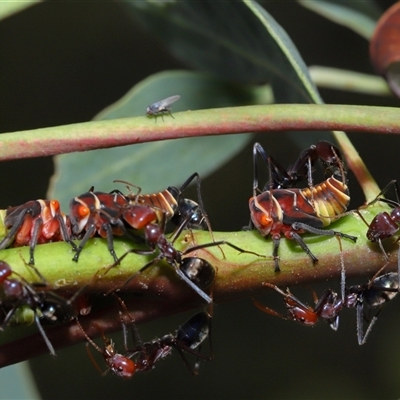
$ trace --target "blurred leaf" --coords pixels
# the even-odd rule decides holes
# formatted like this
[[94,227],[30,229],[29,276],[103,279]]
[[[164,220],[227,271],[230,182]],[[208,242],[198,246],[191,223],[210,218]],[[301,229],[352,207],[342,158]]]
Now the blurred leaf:
[[255,84],[270,82],[276,102],[287,103],[322,102],[317,90],[309,76],[308,70],[294,44],[282,28],[260,5],[253,1],[219,1],[206,0],[198,1],[156,2],[152,1],[122,3],[127,5],[134,19],[156,34],[177,57],[194,67],[233,81]]
[[19,363],[21,364],[14,365],[1,369],[0,373],[1,389],[1,398],[4,399],[40,399],[39,393],[37,391],[31,372],[30,372],[28,363]]
[[400,62],[395,62],[397,63],[392,63],[388,68],[386,76],[389,86],[394,94],[399,98],[400,98]]
[[398,97],[400,97],[400,3],[398,2],[393,5],[382,15],[377,24],[370,42],[370,59],[376,71],[385,78],[393,93]]
[[301,0],[297,0],[301,5],[311,10],[336,23],[347,27],[367,39],[371,37],[377,20],[381,13],[375,2],[370,0],[356,1],[339,2],[336,0],[321,0],[317,1]]
[[[126,187],[111,182],[116,179],[125,180],[141,187],[146,193],[159,190],[171,185],[181,185],[195,170],[202,177],[210,173],[236,154],[251,139],[251,135],[225,135],[223,136],[203,137],[142,144],[115,148],[62,155],[55,157],[56,169],[49,192],[49,197],[59,199],[64,209],[68,206],[71,197],[86,192],[93,184],[97,190],[109,191],[119,186],[122,191]],[[144,115],[147,105],[175,94],[181,95],[181,99],[173,105],[172,112],[177,111],[252,104],[254,99],[259,99],[260,93],[247,86],[229,83],[205,75],[182,71],[174,71],[153,75],[138,84],[120,100],[99,114],[96,119],[110,119]],[[163,120],[159,116],[156,123],[155,118],[149,118],[149,123],[163,124]],[[167,115],[163,118],[172,118]]]
[[0,20],[6,18],[31,6],[37,3],[41,2],[41,0],[25,0],[23,1],[4,1],[0,2]]
[[340,69],[321,66],[310,66],[309,71],[312,78],[318,87],[328,88],[330,89],[348,91],[374,95],[387,96],[391,94],[387,84],[384,79],[378,76]]

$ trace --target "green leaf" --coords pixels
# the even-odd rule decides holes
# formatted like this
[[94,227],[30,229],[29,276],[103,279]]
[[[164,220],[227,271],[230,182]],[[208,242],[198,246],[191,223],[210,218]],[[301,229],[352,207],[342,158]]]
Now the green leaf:
[[40,399],[40,396],[36,388],[31,372],[30,372],[28,363],[19,363],[21,364],[14,365],[1,369],[0,373],[1,389],[1,398],[6,399]]
[[347,27],[365,38],[369,40],[371,37],[377,21],[381,13],[375,2],[366,0],[360,1],[349,1],[339,2],[336,0],[321,0],[317,1],[301,0],[297,0],[301,5],[311,10],[336,23]]
[[[93,185],[100,191],[109,191],[119,186],[113,180],[124,180],[139,186],[146,192],[151,192],[165,188],[171,185],[181,185],[192,172],[198,172],[202,178],[210,173],[236,154],[251,139],[251,135],[227,135],[210,137],[173,140],[63,155],[55,157],[56,171],[51,187],[49,197],[58,198],[65,210],[72,196],[86,192]],[[233,106],[253,103],[259,99],[260,93],[247,86],[229,83],[203,74],[181,71],[174,71],[157,74],[146,79],[137,85],[120,100],[99,114],[96,118],[102,120],[144,115],[147,105],[175,94],[180,94],[181,99],[172,106],[172,114],[176,111]],[[149,124],[163,124],[163,119],[159,116],[156,122],[154,117],[148,119]],[[119,184],[122,191],[126,188]],[[162,118],[171,118],[168,114]]]
[[8,17],[29,7],[37,3],[41,2],[41,0],[25,0],[23,1],[4,1],[0,2],[0,20]]
[[322,102],[317,90],[309,76],[307,68],[292,41],[281,27],[260,5],[253,1],[231,1],[182,1],[163,3],[151,1],[145,2],[127,2],[128,8],[137,22],[142,24],[160,37],[168,48],[178,57],[194,67],[233,81],[253,84],[270,82],[276,102],[285,103],[297,103]]
[[330,89],[347,91],[380,96],[390,96],[391,92],[385,80],[379,76],[367,74],[346,70],[321,66],[310,66],[309,68],[310,74],[318,87],[328,88]]

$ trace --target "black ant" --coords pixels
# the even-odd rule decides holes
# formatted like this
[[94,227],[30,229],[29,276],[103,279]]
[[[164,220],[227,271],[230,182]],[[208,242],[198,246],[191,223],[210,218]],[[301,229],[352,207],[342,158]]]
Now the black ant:
[[[244,250],[226,241],[220,241],[194,246],[182,252],[175,249],[173,244],[177,237],[177,232],[171,241],[168,241],[164,233],[165,221],[160,225],[156,223],[149,223],[145,225],[144,230],[145,243],[151,250],[139,250],[133,249],[129,250],[119,258],[118,263],[130,253],[134,253],[144,255],[152,255],[158,250],[159,254],[145,265],[136,273],[131,276],[124,284],[128,284],[136,275],[144,271],[160,260],[165,259],[167,263],[174,267],[176,274],[200,296],[209,304],[213,301],[204,291],[213,282],[215,275],[215,270],[206,260],[196,257],[183,257],[187,254],[200,249],[223,245],[227,245],[241,253],[248,253],[260,256],[259,254],[249,251]],[[118,264],[115,263],[109,267],[107,271]]]
[[[68,300],[51,291],[39,291],[38,288],[45,288],[47,284],[44,278],[35,267],[30,265],[40,278],[42,282],[30,284],[19,274],[11,269],[11,268],[5,261],[0,261],[0,284],[3,290],[3,297],[0,303],[5,314],[0,327],[0,330],[4,330],[15,319],[18,324],[29,324],[35,321],[36,325],[44,340],[51,354],[55,357],[55,351],[42,326],[48,324],[62,323],[70,321],[75,317],[78,311],[73,307],[73,303],[86,287],[84,287],[79,290]],[[13,274],[19,276],[20,280],[9,278]]]
[[[268,283],[264,283],[264,285],[273,289],[283,296],[285,304],[288,310],[288,315],[284,316],[276,311],[271,309],[255,299],[253,299],[254,305],[262,311],[286,320],[292,320],[307,326],[314,326],[321,319],[327,321],[332,329],[337,330],[339,323],[339,314],[343,308],[356,308],[357,322],[357,336],[359,345],[364,344],[384,305],[395,297],[399,290],[399,274],[396,272],[392,272],[375,277],[367,284],[352,286],[345,291],[345,297],[342,299],[337,296],[337,293],[328,288],[318,300],[314,291],[314,300],[316,304],[314,308],[303,303],[291,293],[288,288],[285,292],[275,285]],[[364,319],[368,324],[368,326],[364,333],[363,324]],[[371,316],[372,310],[376,310]]]
[[[135,373],[137,369],[135,363],[128,357],[124,355],[118,353],[115,348],[114,343],[111,339],[106,337],[102,331],[102,335],[104,344],[103,348],[101,348],[88,336],[80,323],[78,319],[76,319],[77,325],[88,342],[86,346],[88,354],[93,363],[103,377],[109,370],[115,374],[125,379],[131,378]],[[89,349],[89,343],[100,353],[102,354],[105,361],[108,367],[107,371],[102,371],[94,359]],[[124,337],[125,341],[125,347],[127,351],[126,337]]]
[[[206,312],[199,313],[193,316],[178,329],[175,334],[168,334],[158,339],[143,343],[140,338],[132,318],[128,325],[131,325],[135,342],[140,342],[131,349],[128,349],[127,340],[128,333],[127,324],[124,320],[120,311],[120,317],[122,325],[125,351],[125,354],[121,354],[116,351],[113,341],[103,335],[104,346],[101,349],[86,333],[78,320],[76,320],[79,328],[88,341],[87,345],[88,353],[96,368],[103,376],[110,370],[118,376],[126,379],[132,377],[135,373],[152,370],[157,362],[162,360],[171,354],[173,348],[176,348],[178,352],[188,369],[194,374],[198,373],[199,364],[198,360],[192,369],[184,354],[186,352],[194,355],[201,359],[211,360],[212,356],[206,356],[196,350],[209,335],[210,318]],[[108,367],[106,371],[101,370],[91,354],[88,347],[90,343],[97,351],[101,353]]]
[[[160,338],[147,342],[139,344],[130,350],[136,358],[136,364],[140,371],[148,371],[154,368],[155,364],[159,361],[170,355],[173,348],[177,350],[180,356],[187,368],[192,374],[197,375],[199,368],[199,360],[202,359],[210,361],[213,357],[210,331],[211,329],[211,318],[207,312],[199,312],[190,318],[173,334],[167,334]],[[210,346],[210,356],[205,355],[199,351],[203,342],[209,336]],[[185,357],[185,353],[194,354],[197,359],[193,368]]]

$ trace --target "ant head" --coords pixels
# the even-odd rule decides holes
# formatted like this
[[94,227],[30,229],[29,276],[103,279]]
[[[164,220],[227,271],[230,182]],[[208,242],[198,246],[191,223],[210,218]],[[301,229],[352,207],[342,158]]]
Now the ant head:
[[368,230],[366,235],[369,240],[373,242],[393,236],[399,229],[397,224],[391,217],[387,212],[382,212],[377,214],[371,222]]
[[145,238],[146,242],[150,247],[154,248],[157,244],[160,239],[163,235],[163,230],[158,224],[152,223],[146,225],[144,229],[145,233]]
[[22,282],[18,280],[14,279],[6,279],[3,283],[3,285],[4,293],[7,299],[15,298],[18,299],[24,296],[24,286]]
[[11,276],[12,272],[12,270],[9,264],[3,261],[0,261],[0,283],[4,282],[7,278]]
[[107,364],[109,365],[110,370],[118,376],[127,379],[131,378],[135,374],[136,370],[136,365],[132,360],[127,357],[120,354],[115,354],[113,357],[107,360]]

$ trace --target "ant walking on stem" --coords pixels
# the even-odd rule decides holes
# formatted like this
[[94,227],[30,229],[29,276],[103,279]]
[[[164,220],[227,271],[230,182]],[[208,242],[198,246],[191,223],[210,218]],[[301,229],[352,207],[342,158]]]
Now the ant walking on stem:
[[[158,255],[142,267],[139,271],[128,278],[124,285],[127,285],[133,278],[147,269],[160,260],[164,259],[174,268],[177,275],[190,287],[209,304],[212,302],[212,298],[203,291],[208,288],[214,280],[215,274],[215,270],[208,261],[197,257],[183,257],[188,254],[197,250],[222,245],[227,245],[241,253],[248,253],[260,256],[259,254],[249,251],[244,250],[237,246],[227,241],[218,241],[194,246],[182,252],[175,249],[173,245],[177,237],[176,231],[171,241],[168,241],[164,233],[165,221],[160,225],[156,223],[149,223],[145,225],[144,230],[145,243],[151,250],[139,250],[133,249],[129,250],[119,258],[118,264],[130,253],[145,255],[151,255],[159,251]],[[116,262],[108,268],[106,272],[117,265]],[[139,208],[144,206],[135,206]]]
[[[78,311],[73,305],[75,301],[85,288],[84,287],[77,291],[70,299],[66,299],[51,291],[45,290],[39,290],[39,288],[45,289],[47,285],[46,281],[37,268],[31,265],[28,266],[33,269],[42,282],[30,284],[18,273],[12,270],[8,263],[0,260],[0,283],[4,297],[1,299],[0,304],[5,314],[0,326],[0,330],[4,330],[9,325],[16,319],[18,324],[30,324],[34,321],[52,356],[56,356],[55,351],[42,325],[46,325],[71,321],[77,315]],[[20,279],[9,278],[13,274],[18,275]]]

